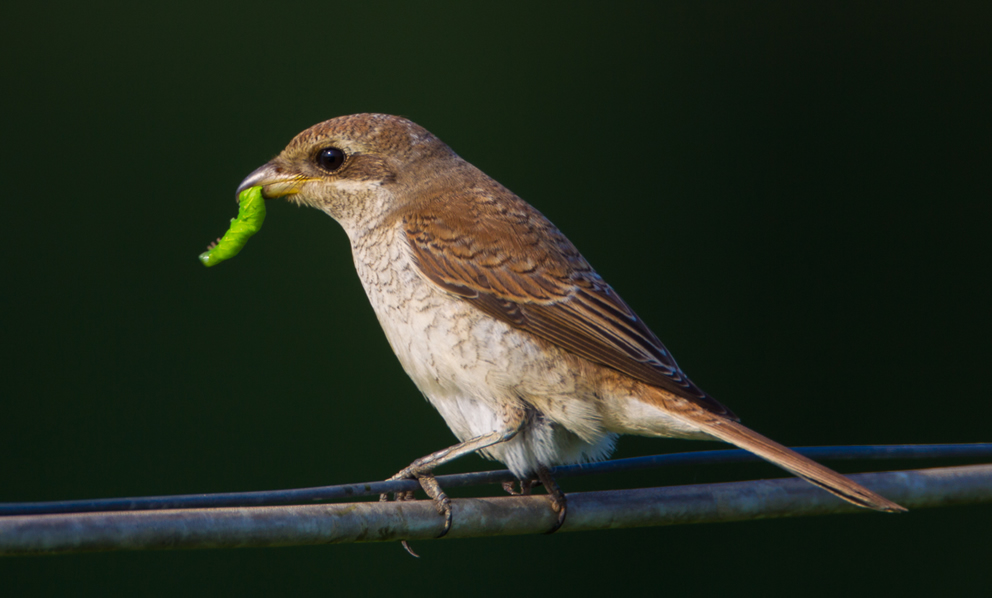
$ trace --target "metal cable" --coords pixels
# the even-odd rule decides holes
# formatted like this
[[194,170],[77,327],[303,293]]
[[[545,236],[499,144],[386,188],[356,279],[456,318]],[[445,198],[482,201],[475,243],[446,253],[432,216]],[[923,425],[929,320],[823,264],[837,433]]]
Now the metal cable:
[[[266,506],[315,503],[332,500],[417,490],[421,488],[416,480],[396,480],[284,490],[101,499],[19,503],[0,503],[0,516],[176,509]],[[801,447],[792,449],[814,460],[864,460],[986,458],[992,457],[992,443],[965,444],[891,445]],[[640,470],[674,466],[723,464],[763,461],[758,457],[742,449],[667,454],[557,467],[551,473],[557,478]],[[500,483],[517,479],[507,470],[436,476],[442,488],[451,488]]]

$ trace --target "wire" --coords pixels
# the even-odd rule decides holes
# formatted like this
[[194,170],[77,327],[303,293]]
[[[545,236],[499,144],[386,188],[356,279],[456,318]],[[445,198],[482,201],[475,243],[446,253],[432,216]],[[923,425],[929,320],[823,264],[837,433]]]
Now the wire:
[[[420,486],[416,480],[395,480],[286,490],[121,498],[21,503],[0,503],[0,516],[176,509],[265,506],[314,503],[332,500],[418,490]],[[794,448],[797,452],[815,460],[871,460],[961,458],[992,458],[992,443],[969,444],[883,445],[807,447]],[[688,465],[706,465],[763,461],[747,451],[737,449],[668,454],[557,467],[551,471],[556,478],[570,477]],[[440,486],[450,488],[501,483],[517,479],[507,469],[473,473],[436,476]]]

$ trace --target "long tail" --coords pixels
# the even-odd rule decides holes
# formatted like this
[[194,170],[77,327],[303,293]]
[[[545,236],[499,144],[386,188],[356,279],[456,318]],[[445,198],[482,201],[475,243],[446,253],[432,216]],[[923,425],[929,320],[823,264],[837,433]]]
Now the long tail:
[[848,478],[734,421],[709,413],[696,415],[690,412],[681,412],[680,416],[685,418],[708,434],[753,453],[829,492],[855,505],[884,512],[903,512],[907,509],[854,482]]

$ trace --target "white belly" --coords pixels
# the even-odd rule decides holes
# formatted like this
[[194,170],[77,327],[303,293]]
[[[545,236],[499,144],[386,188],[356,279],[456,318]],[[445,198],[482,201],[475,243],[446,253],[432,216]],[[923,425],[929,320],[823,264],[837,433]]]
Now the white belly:
[[466,302],[437,289],[420,275],[401,242],[389,242],[396,231],[380,229],[353,244],[355,263],[362,283],[389,341],[405,370],[428,400],[435,406],[460,442],[495,431],[505,431],[522,409],[528,414],[523,430],[511,440],[484,450],[486,456],[503,461],[518,477],[531,473],[539,463],[548,466],[606,458],[612,450],[616,436],[603,427],[594,389],[583,387],[557,353],[539,345],[532,337],[484,314]]

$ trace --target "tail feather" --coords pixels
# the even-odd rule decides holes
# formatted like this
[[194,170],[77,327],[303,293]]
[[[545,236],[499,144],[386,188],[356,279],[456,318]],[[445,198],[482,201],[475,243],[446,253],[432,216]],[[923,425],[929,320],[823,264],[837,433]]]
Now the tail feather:
[[907,509],[854,482],[848,478],[736,422],[708,413],[706,418],[698,419],[689,417],[693,424],[701,427],[707,434],[751,452],[797,476],[855,505],[884,512],[903,512]]

